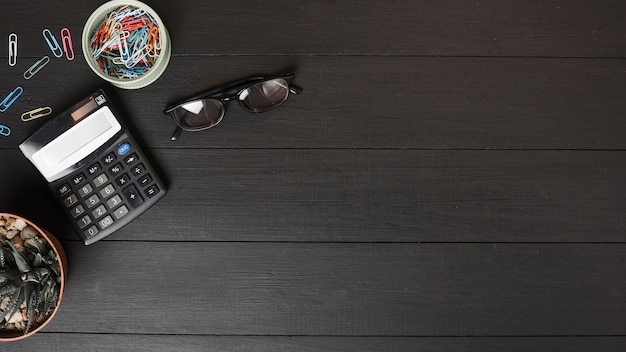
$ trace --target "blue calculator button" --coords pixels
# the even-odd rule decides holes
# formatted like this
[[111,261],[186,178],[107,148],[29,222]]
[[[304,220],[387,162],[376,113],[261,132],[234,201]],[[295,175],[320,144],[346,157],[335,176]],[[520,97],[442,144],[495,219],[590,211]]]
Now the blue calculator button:
[[131,147],[129,143],[122,143],[117,149],[117,154],[121,156],[126,154],[130,151]]

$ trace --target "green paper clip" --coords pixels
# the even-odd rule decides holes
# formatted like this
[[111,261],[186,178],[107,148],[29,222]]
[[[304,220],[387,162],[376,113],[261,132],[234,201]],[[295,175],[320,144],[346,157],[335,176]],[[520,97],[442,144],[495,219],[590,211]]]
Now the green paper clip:
[[25,71],[23,77],[27,80],[31,78],[40,70],[51,60],[48,56],[45,56],[33,64],[30,68]]

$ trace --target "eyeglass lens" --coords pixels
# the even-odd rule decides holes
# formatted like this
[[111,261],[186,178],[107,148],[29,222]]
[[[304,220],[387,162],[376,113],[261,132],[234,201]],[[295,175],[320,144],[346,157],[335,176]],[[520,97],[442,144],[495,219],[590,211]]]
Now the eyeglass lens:
[[285,79],[279,78],[258,83],[242,91],[239,95],[239,101],[242,107],[247,111],[256,113],[270,110],[277,107],[287,100],[289,93],[289,87],[288,83]]
[[205,129],[213,126],[220,122],[224,114],[224,106],[219,100],[213,99],[203,99],[190,102],[183,105],[173,111],[173,116],[176,121],[183,129],[191,131]]

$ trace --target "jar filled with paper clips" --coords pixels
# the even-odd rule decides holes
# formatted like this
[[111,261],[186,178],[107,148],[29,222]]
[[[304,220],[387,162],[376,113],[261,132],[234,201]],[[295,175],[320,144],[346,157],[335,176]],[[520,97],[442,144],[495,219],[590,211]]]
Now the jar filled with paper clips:
[[106,3],[96,9],[88,19],[84,27],[82,35],[82,47],[85,58],[90,68],[100,77],[117,87],[127,89],[136,89],[144,87],[152,83],[161,76],[169,62],[171,54],[170,38],[163,22],[154,10],[142,2],[133,0],[114,0]]

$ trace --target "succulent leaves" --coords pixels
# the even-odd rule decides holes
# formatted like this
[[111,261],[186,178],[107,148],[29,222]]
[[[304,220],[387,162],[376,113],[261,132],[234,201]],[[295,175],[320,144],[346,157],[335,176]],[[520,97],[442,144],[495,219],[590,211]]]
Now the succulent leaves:
[[[4,329],[9,325],[19,320],[25,333],[46,319],[52,312],[58,301],[61,281],[59,264],[54,251],[50,250],[48,244],[39,237],[28,236],[20,249],[9,240],[4,237],[0,236],[0,329]],[[20,319],[17,313],[25,318]]]

